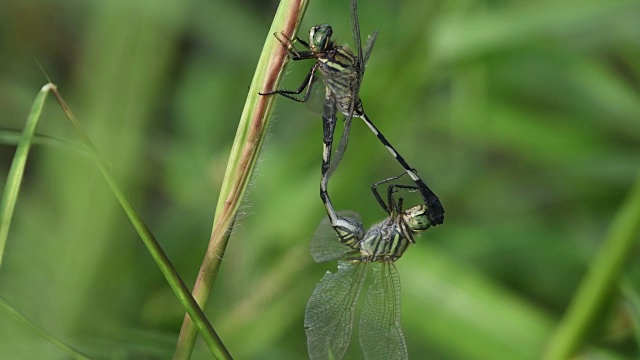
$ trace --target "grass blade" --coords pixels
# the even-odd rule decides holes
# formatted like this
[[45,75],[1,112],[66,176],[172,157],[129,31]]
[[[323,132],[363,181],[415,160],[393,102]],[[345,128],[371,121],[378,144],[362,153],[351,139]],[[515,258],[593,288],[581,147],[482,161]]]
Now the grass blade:
[[44,103],[49,91],[53,85],[49,83],[42,88],[34,101],[14,155],[8,175],[7,180],[0,205],[0,268],[1,266],[10,226],[25,168],[28,155],[32,142],[36,127],[38,123]]
[[4,298],[0,297],[0,310],[18,322],[23,324],[35,333],[41,336],[57,347],[64,351],[70,356],[75,359],[84,360],[90,359],[91,358],[75,349],[61,340],[56,338],[41,328],[23,315],[6,301]]
[[51,84],[51,90],[65,113],[84,143],[91,151],[102,174],[152,256],[179,300],[194,321],[196,327],[201,333],[205,341],[216,359],[231,359],[231,356],[218,336],[203,312],[198,305],[155,238],[133,206],[116,183],[108,168],[106,161],[102,158],[97,149],[81,126],[72,112],[55,87]]
[[599,313],[607,298],[615,288],[623,267],[629,257],[634,254],[631,248],[635,245],[640,229],[640,176],[638,176],[635,183],[609,229],[609,233],[596,257],[592,262],[589,271],[581,283],[569,307],[551,339],[544,360],[562,360],[568,358],[577,351],[581,341],[593,320]]
[[[308,0],[282,0],[279,6],[263,49],[252,81],[231,152],[215,215],[215,219],[208,247],[193,289],[193,296],[204,309],[211,293],[236,215],[253,171],[256,160],[263,141],[273,105],[274,97],[264,97],[257,94],[275,88],[280,80],[287,58],[286,53],[279,42],[271,35],[275,32],[282,32],[290,37],[294,37],[307,6]],[[189,317],[185,316],[173,359],[189,359],[197,335]]]

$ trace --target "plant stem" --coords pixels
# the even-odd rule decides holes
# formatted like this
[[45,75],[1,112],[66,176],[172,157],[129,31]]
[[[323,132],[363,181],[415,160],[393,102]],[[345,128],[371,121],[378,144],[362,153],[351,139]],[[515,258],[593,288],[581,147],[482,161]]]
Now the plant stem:
[[[220,194],[209,244],[193,289],[193,296],[204,310],[211,293],[238,209],[245,193],[265,134],[273,104],[274,97],[260,96],[258,92],[266,92],[275,88],[278,84],[287,60],[286,52],[272,34],[280,31],[289,37],[294,37],[309,0],[282,0],[278,8],[264,46],[252,81],[231,152]],[[174,355],[174,360],[185,360],[190,358],[197,334],[189,316],[185,316]]]
[[232,359],[230,355],[205,315],[192,296],[170,261],[153,235],[136,210],[117,184],[110,172],[106,162],[93,143],[54,85],[50,84],[50,89],[76,131],[93,156],[100,171],[145,245],[169,284],[188,314],[193,317],[195,325],[200,332],[213,355],[216,359]]
[[52,85],[47,83],[40,91],[36,98],[28,115],[25,127],[20,137],[8,175],[0,204],[0,267],[2,264],[2,260],[12,218],[25,169],[27,159],[34,135],[42,110],[46,98]]
[[640,175],[614,219],[609,229],[608,234],[601,248],[592,262],[586,275],[579,287],[565,315],[558,326],[550,341],[543,359],[548,360],[564,360],[571,357],[577,350],[589,326],[601,311],[605,302],[615,288],[627,258],[635,254],[632,250],[640,230]]

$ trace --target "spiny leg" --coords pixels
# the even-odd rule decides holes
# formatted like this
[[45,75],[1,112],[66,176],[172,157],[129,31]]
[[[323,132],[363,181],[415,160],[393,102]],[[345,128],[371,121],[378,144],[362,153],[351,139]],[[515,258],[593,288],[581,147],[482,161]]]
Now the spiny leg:
[[379,181],[373,184],[371,187],[372,192],[375,198],[384,210],[386,212],[391,216],[394,209],[394,203],[392,200],[392,189],[395,185],[390,185],[388,189],[388,203],[384,202],[377,189],[378,186],[385,183],[396,180],[403,176],[406,173],[402,173],[402,174],[385,179]]
[[389,204],[394,204],[389,206],[394,209],[396,209],[396,213],[401,213],[403,208],[403,198],[401,197],[398,198],[397,205],[392,195],[397,192],[397,189],[403,189],[412,192],[419,191],[419,188],[417,186],[397,184],[391,184],[388,188],[388,200]]
[[[280,89],[265,93],[259,93],[259,95],[271,95],[276,94],[281,95],[289,99],[299,102],[303,103],[307,101],[311,92],[315,78],[315,73],[318,67],[318,63],[315,63],[308,73],[303,81],[299,87],[295,90],[288,90]],[[307,89],[302,99],[300,99],[292,95],[299,95],[305,88]]]
[[274,37],[280,42],[283,47],[288,53],[292,60],[296,60],[307,59],[315,57],[311,51],[306,51],[298,52],[294,45],[295,42],[298,42],[303,45],[306,49],[310,49],[309,44],[298,37],[294,39],[290,38],[281,31],[280,36],[286,40],[286,42],[279,37],[278,33],[274,33]]
[[363,111],[362,114],[359,116],[383,144],[402,166],[417,186],[426,205],[428,210],[431,223],[434,225],[442,224],[444,217],[444,210],[438,198],[416,173],[415,169],[411,167],[389,142],[371,121]]
[[411,185],[395,184],[390,184],[387,189],[387,202],[385,205],[384,201],[378,192],[377,187],[382,184],[394,181],[405,175],[407,173],[402,173],[399,175],[395,176],[385,179],[379,181],[373,184],[371,188],[374,197],[387,213],[391,216],[402,212],[403,197],[399,198],[397,204],[393,196],[393,194],[397,192],[397,189],[404,189],[410,192],[419,191],[419,187]]
[[[315,73],[319,65],[316,61],[297,90],[291,91],[292,90],[278,89],[270,92],[262,93],[258,93],[261,95],[269,95],[278,94],[295,101],[300,102],[307,102],[315,77]],[[293,45],[295,40],[300,43],[305,47],[309,49],[309,44],[297,37],[294,40],[288,37],[284,33],[280,33],[285,40],[281,39],[277,33],[273,34],[287,52],[289,57],[294,61],[310,59],[316,58],[316,55],[310,51],[304,51],[298,52]],[[294,94],[299,95],[306,87],[307,90],[302,100],[292,95]]]

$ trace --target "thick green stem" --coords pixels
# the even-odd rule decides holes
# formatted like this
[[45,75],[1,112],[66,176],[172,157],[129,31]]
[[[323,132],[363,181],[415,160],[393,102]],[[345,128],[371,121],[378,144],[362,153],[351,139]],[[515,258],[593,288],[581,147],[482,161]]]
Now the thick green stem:
[[[193,296],[204,310],[214,285],[236,215],[246,190],[248,182],[253,172],[255,163],[266,132],[274,97],[260,96],[258,92],[268,92],[276,87],[282,74],[287,58],[286,52],[272,34],[283,32],[286,36],[294,38],[309,0],[282,0],[277,11],[256,69],[235,138],[218,201],[213,228],[209,244],[193,289]],[[185,360],[190,358],[196,337],[196,330],[187,314],[184,319],[174,355],[175,360]]]

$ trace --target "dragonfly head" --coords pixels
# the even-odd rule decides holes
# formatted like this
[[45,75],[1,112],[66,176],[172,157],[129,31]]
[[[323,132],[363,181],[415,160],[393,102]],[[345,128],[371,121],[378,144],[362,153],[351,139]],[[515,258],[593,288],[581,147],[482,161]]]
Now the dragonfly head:
[[311,51],[325,51],[331,47],[331,43],[332,29],[330,25],[326,24],[320,24],[322,25],[317,25],[311,28],[309,32],[309,43]]
[[406,210],[402,215],[403,220],[407,225],[411,231],[416,232],[421,232],[427,230],[431,225],[426,206],[424,205],[417,205]]

